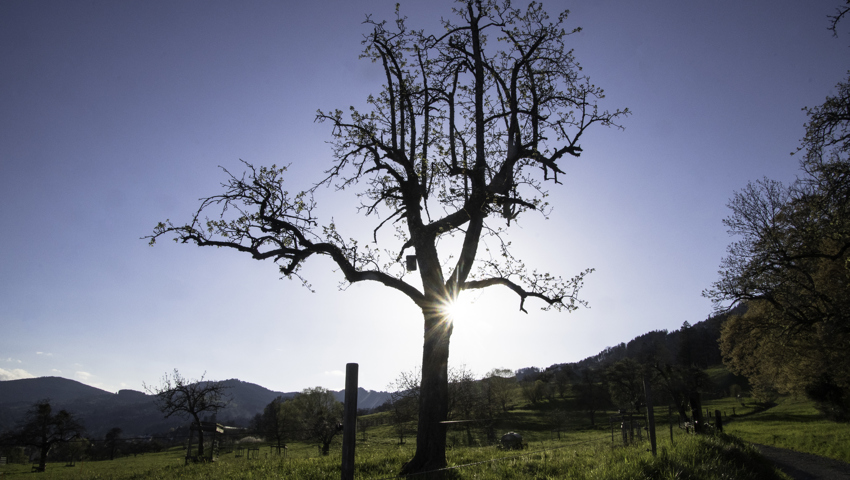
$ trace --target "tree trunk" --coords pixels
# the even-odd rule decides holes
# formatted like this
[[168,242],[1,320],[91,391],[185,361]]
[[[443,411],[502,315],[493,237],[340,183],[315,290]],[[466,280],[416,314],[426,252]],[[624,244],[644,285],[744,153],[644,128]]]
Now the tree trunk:
[[690,395],[690,403],[694,428],[695,433],[703,433],[705,430],[704,421],[702,413],[701,397],[699,392],[692,392]]
[[41,455],[40,457],[38,471],[44,472],[46,468],[46,462],[47,456],[53,444],[44,439],[41,446]]
[[448,370],[449,342],[453,327],[442,311],[438,307],[424,312],[425,326],[421,383],[420,388],[419,411],[416,454],[403,468],[400,474],[407,474],[439,469],[446,467],[446,425],[440,422],[446,421],[448,412]]
[[195,417],[197,427],[198,435],[198,441],[199,443],[197,452],[197,456],[199,460],[203,459],[204,455],[204,447],[203,432],[202,428],[201,423],[198,417]]

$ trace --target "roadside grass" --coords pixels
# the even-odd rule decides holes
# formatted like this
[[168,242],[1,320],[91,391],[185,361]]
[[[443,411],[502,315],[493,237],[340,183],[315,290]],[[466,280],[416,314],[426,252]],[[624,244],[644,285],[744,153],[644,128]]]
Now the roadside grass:
[[[780,397],[774,407],[763,409],[752,405],[745,408],[738,406],[736,415],[725,418],[724,431],[749,442],[785,448],[832,458],[850,463],[850,424],[831,422],[816,410],[812,402],[801,398]],[[706,402],[706,406],[727,405],[734,399],[725,399],[717,402]]]

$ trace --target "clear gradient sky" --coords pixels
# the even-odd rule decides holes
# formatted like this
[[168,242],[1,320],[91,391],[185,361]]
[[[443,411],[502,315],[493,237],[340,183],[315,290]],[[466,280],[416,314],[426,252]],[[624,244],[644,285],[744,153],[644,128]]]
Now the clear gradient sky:
[[[6,0],[0,3],[0,380],[59,375],[111,391],[141,388],[175,367],[188,377],[237,378],[285,392],[318,386],[341,390],[346,362],[359,362],[362,387],[382,391],[401,371],[414,369],[421,361],[422,317],[404,296],[374,284],[359,284],[338,292],[339,275],[328,260],[309,261],[305,273],[316,294],[278,276],[276,267],[235,252],[161,242],[151,249],[143,239],[160,220],[187,221],[201,197],[219,193],[220,166],[240,172],[240,158],[258,165],[291,164],[291,188],[310,186],[330,164],[329,125],[313,123],[315,111],[363,105],[367,94],[380,91],[381,68],[358,58],[366,13],[391,20],[395,1],[48,1]],[[764,176],[789,182],[797,174],[796,150],[806,119],[801,107],[819,105],[850,68],[850,37],[832,37],[827,18],[842,0],[716,0],[712,1],[550,0],[543,3],[551,15],[569,7],[569,25],[585,28],[569,40],[586,74],[607,91],[604,108],[627,107],[635,113],[623,121],[626,131],[598,128],[585,137],[582,157],[561,165],[568,175],[550,189],[555,210],[548,221],[528,214],[511,237],[528,264],[567,277],[593,266],[582,295],[592,307],[572,313],[540,312],[530,299],[528,315],[518,312],[518,299],[501,288],[471,294],[475,309],[455,324],[450,360],[480,375],[495,367],[518,368],[576,361],[650,330],[672,329],[707,318],[713,307],[700,293],[713,281],[729,240],[722,222],[732,192]],[[326,190],[318,196],[321,218],[360,232],[353,199]],[[414,27],[432,28],[450,12],[451,1],[401,2]]]

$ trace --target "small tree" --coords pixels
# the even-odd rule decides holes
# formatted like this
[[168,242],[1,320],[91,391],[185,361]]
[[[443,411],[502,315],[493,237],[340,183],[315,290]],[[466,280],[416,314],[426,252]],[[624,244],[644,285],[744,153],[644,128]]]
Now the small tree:
[[520,383],[519,381],[521,394],[527,401],[533,405],[536,405],[544,399],[547,385],[541,380],[535,377],[530,376],[525,378]]
[[74,439],[81,438],[85,428],[72,414],[65,410],[61,410],[54,414],[48,399],[33,404],[25,416],[22,424],[11,435],[11,443],[35,447],[39,450],[40,454],[38,469],[43,472],[46,467],[46,460],[51,448],[59,444],[66,443]]
[[409,425],[416,420],[419,408],[419,395],[421,378],[421,374],[420,370],[416,369],[412,371],[401,372],[397,378],[387,386],[391,396],[388,400],[392,424],[398,439],[399,444],[405,444],[405,436],[410,429]]
[[225,407],[229,400],[226,395],[226,386],[221,382],[204,380],[205,373],[199,380],[190,380],[183,377],[175,368],[172,375],[165,373],[159,386],[152,386],[144,385],[145,390],[150,394],[157,396],[157,407],[167,418],[173,415],[191,417],[198,433],[198,457],[204,457],[204,449],[203,430],[201,426],[201,415],[208,413],[214,414]]
[[118,427],[114,427],[109,430],[105,436],[105,445],[109,453],[110,460],[114,460],[120,438],[122,431],[122,429]]
[[256,431],[268,440],[274,441],[277,445],[278,453],[288,439],[294,436],[297,426],[299,412],[294,403],[285,399],[281,396],[278,396],[264,408],[263,414],[258,414],[257,420]]
[[546,411],[545,416],[546,421],[549,425],[557,434],[558,440],[561,440],[561,433],[564,431],[568,424],[568,417],[567,412],[558,408]]
[[482,420],[474,418],[479,411],[479,405],[482,400],[481,395],[480,384],[476,382],[473,372],[467,369],[465,365],[458,367],[449,369],[449,414],[448,419],[453,420],[465,420],[461,425],[466,434],[467,445],[473,445],[472,424],[471,420]]
[[595,427],[595,416],[596,412],[606,409],[611,403],[609,390],[605,382],[604,374],[598,370],[587,368],[580,372],[578,383],[573,386],[575,391],[577,404],[583,410],[588,413],[591,425]]
[[645,404],[645,399],[643,383],[643,378],[645,371],[644,367],[630,358],[626,358],[607,367],[605,371],[605,375],[612,401],[620,408],[631,409],[638,413]]
[[509,369],[500,368],[496,368],[487,373],[485,380],[488,382],[489,392],[502,409],[503,413],[507,413],[511,405],[512,400],[514,396],[517,385],[513,372]]
[[572,382],[575,376],[572,366],[568,365],[561,365],[554,371],[553,381],[559,397],[563,399],[569,391]]
[[299,428],[302,438],[309,441],[316,441],[322,445],[322,453],[326,456],[329,452],[331,442],[340,430],[343,417],[343,404],[335,399],[333,393],[321,387],[307,388],[290,401],[297,410],[299,415]]

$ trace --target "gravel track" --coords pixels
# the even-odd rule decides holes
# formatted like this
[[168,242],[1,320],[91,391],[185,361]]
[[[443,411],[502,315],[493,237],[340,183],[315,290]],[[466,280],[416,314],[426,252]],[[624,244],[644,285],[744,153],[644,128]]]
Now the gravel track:
[[837,460],[792,450],[757,444],[753,444],[763,456],[772,462],[781,470],[795,480],[850,480],[850,464]]

